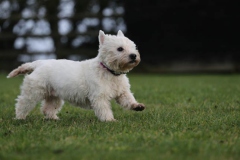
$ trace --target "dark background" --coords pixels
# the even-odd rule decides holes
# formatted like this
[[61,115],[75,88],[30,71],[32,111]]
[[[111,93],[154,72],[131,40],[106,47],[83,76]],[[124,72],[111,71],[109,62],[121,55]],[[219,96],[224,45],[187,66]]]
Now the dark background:
[[[138,72],[155,72],[160,73],[181,72],[240,73],[239,22],[240,14],[237,1],[211,0],[187,0],[183,1],[179,0],[98,0],[53,0],[49,1],[45,0],[2,0],[0,3],[0,71],[7,71],[24,62],[39,59],[36,55],[46,55],[46,57],[41,56],[41,59],[56,58],[64,58],[76,60],[81,60],[97,56],[98,40],[97,38],[99,29],[104,30],[105,33],[116,34],[118,29],[122,29],[126,36],[136,43],[140,52],[142,59],[141,64],[133,71]],[[54,46],[52,50],[44,51],[31,49],[31,39],[41,39],[47,38],[51,40]],[[59,28],[59,21],[66,20],[70,26],[68,32],[62,33]],[[98,23],[91,24],[90,22],[86,22],[86,18],[91,19],[98,19]],[[70,3],[70,14],[60,12],[68,7]],[[44,32],[36,33],[36,27],[39,31],[44,28],[48,28],[49,32]],[[38,26],[40,20],[44,20],[47,25]],[[20,22],[23,31],[20,31],[16,29]],[[78,28],[85,25],[85,30],[79,30]],[[16,47],[17,42],[23,43],[20,47]],[[31,14],[23,15],[27,9]],[[84,42],[77,44],[82,37]],[[20,57],[29,57],[24,59]]]

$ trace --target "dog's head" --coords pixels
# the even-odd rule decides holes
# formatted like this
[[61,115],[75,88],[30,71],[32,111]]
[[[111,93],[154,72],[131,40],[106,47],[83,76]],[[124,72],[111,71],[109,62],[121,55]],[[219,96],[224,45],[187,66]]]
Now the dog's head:
[[124,72],[128,72],[140,63],[140,55],[138,51],[134,42],[125,37],[123,33],[119,30],[116,36],[114,35],[110,35],[104,34],[104,32],[100,30],[99,33],[99,54],[98,56],[103,64],[108,68],[118,73]]

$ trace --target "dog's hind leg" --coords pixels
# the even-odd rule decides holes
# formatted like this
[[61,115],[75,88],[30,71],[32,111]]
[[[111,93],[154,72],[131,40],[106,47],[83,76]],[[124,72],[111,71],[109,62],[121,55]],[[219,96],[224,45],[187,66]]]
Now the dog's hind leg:
[[43,100],[44,94],[44,89],[38,85],[37,81],[36,81],[33,79],[29,78],[29,76],[27,76],[24,80],[23,84],[21,87],[21,94],[18,96],[16,105],[15,106],[16,115],[16,119],[25,119],[29,112],[35,107],[37,103]]
[[57,115],[57,114],[61,109],[61,108],[64,103],[64,101],[58,97],[52,96],[50,96],[46,98],[45,99],[42,103],[42,105],[41,110],[43,114],[44,114],[46,119],[55,119],[55,120],[59,119]]

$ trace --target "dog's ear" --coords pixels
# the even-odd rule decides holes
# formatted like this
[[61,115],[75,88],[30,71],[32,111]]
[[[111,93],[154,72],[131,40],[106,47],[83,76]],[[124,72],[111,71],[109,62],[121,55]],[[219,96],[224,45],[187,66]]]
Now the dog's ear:
[[124,37],[124,35],[122,31],[120,29],[117,34],[117,36]]
[[98,35],[100,45],[102,45],[103,44],[105,39],[105,35],[103,31],[101,29],[99,32],[99,37]]

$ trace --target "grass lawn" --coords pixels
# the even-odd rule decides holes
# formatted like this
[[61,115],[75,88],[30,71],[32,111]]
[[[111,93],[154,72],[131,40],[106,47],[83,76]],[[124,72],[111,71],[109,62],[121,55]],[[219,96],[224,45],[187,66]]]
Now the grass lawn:
[[19,87],[22,81],[23,75],[12,79],[6,79],[4,74],[0,74],[0,160],[31,159],[45,159],[53,160],[58,159],[115,160],[121,159],[148,160],[173,159],[188,160],[236,160],[240,159],[240,75],[137,75],[129,73],[129,77],[131,84],[132,91],[139,102],[143,103],[148,107],[142,112],[137,112],[124,110],[113,102],[112,103],[114,115],[118,122],[99,122],[91,110],[86,110],[72,106],[66,103],[59,114],[61,120],[57,121],[51,120],[44,120],[38,105],[30,114],[26,120],[14,120],[15,112],[14,108],[15,100],[20,91]]

